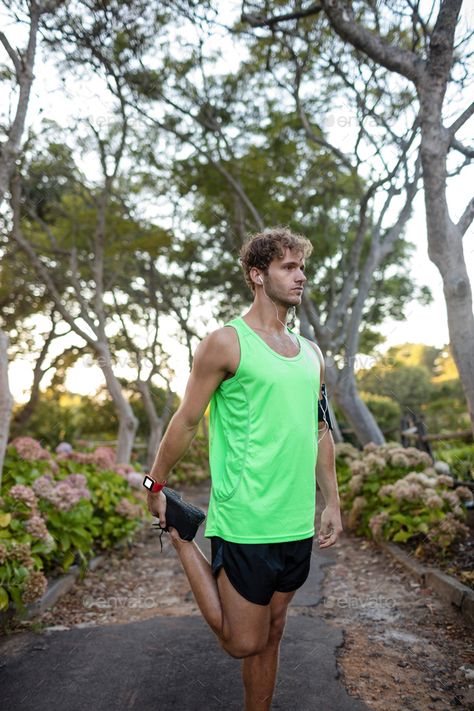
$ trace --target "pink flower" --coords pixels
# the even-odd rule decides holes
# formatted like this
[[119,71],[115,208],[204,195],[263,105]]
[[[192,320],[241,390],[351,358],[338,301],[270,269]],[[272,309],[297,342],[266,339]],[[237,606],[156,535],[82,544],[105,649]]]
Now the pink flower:
[[34,560],[31,554],[31,548],[29,543],[15,543],[10,549],[8,556],[11,560],[18,561],[24,566],[29,569],[34,569]]
[[32,571],[28,577],[22,593],[23,602],[28,603],[33,602],[42,596],[46,590],[47,586],[47,580],[41,571]]
[[387,484],[379,488],[378,495],[380,497],[388,496],[392,496],[394,488],[394,484]]
[[53,481],[49,475],[42,475],[36,479],[33,483],[32,487],[35,493],[41,498],[48,499],[49,494],[53,491]]
[[442,494],[443,498],[449,503],[451,507],[455,507],[459,504],[459,500],[458,496],[457,491],[443,491]]
[[77,474],[71,474],[66,477],[65,481],[74,488],[82,489],[87,487],[87,477],[82,474],[75,473]]
[[52,458],[50,454],[46,449],[44,449],[38,441],[30,437],[16,437],[11,443],[16,449],[21,458],[28,460],[39,460],[44,459],[48,460]]
[[141,507],[139,505],[135,505],[125,498],[122,498],[116,506],[115,510],[119,515],[123,516],[128,519],[133,519],[141,517],[142,511]]
[[84,475],[80,474],[70,474],[64,481],[66,482],[80,493],[81,497],[87,499],[91,499],[91,493],[88,488],[87,483],[87,479]]
[[69,485],[65,480],[56,485],[48,500],[56,506],[60,511],[69,511],[82,499],[81,492]]
[[389,463],[394,467],[400,467],[407,468],[411,465],[409,459],[403,451],[395,451],[390,454]]
[[134,468],[132,465],[126,464],[119,464],[114,466],[114,469],[117,473],[126,478],[126,475],[130,473],[134,472]]
[[45,540],[48,538],[48,533],[49,533],[44,520],[40,515],[34,515],[25,523],[25,527],[29,534],[38,539]]
[[141,488],[144,477],[141,473],[133,471],[133,472],[128,473],[126,477],[131,487],[134,488],[140,489]]
[[94,462],[100,467],[104,469],[113,469],[116,461],[115,454],[113,449],[109,447],[103,446],[99,446],[94,452]]
[[372,516],[369,521],[369,526],[371,530],[372,534],[374,538],[380,538],[384,524],[390,519],[388,512],[383,511]]
[[425,500],[427,507],[431,509],[442,508],[443,504],[443,501],[441,497],[436,494],[427,497]]
[[472,501],[474,497],[471,491],[468,487],[464,486],[460,486],[455,489],[456,493],[460,501]]
[[363,476],[360,474],[356,474],[358,475],[353,475],[350,481],[349,482],[349,488],[352,494],[357,494],[361,492],[363,485]]
[[63,441],[64,442],[59,443],[55,450],[57,454],[58,453],[61,453],[66,452],[64,453],[69,453],[73,451],[73,448],[71,444]]
[[51,503],[60,510],[67,511],[74,507],[81,499],[91,499],[91,494],[87,486],[87,480],[85,476],[80,474],[71,474],[65,479],[55,484],[48,475],[39,476],[34,482],[33,487],[37,495],[41,498]]
[[35,493],[31,487],[19,484],[12,486],[8,493],[14,500],[22,501],[30,507],[30,508],[35,509],[38,502]]

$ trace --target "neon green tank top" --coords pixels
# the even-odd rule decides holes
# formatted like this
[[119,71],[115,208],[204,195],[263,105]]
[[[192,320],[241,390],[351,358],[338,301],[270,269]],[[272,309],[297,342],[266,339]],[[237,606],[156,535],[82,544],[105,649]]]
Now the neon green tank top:
[[221,382],[210,400],[209,456],[212,486],[205,532],[205,537],[218,536],[237,543],[259,543],[298,540],[314,535],[316,491],[315,469],[318,449],[317,432],[317,406],[320,383],[320,361],[312,346],[302,337],[295,333],[300,345],[300,352],[294,357],[283,357],[273,349],[239,316],[224,325],[236,329],[240,345],[240,363],[234,376]]

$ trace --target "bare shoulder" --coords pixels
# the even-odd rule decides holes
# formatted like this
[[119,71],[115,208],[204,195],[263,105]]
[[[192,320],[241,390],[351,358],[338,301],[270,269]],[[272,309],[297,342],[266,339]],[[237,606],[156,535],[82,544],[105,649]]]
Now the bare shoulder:
[[230,350],[238,343],[238,338],[234,329],[227,327],[221,327],[211,332],[200,342],[199,347],[201,351],[205,351],[209,355],[215,351]]
[[321,364],[321,382],[323,382],[324,378],[325,368],[325,364],[324,357],[321,350],[317,344],[313,341],[303,336],[303,337],[307,343],[309,343],[318,356]]
[[196,349],[194,356],[194,361],[205,361],[209,366],[220,369],[225,372],[231,370],[235,360],[235,356],[239,354],[239,346],[238,337],[234,328],[224,327],[220,327],[204,337]]
[[309,343],[318,355],[322,363],[323,365],[324,363],[324,358],[321,350],[317,344],[313,341],[303,336],[303,337],[307,343]]

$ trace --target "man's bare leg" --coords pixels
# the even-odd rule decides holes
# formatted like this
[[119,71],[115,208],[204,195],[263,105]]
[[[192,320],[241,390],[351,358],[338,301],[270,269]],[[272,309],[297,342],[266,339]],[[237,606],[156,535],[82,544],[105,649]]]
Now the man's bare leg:
[[179,557],[197,603],[206,621],[217,636],[222,647],[235,658],[241,658],[262,652],[266,647],[269,637],[271,617],[270,605],[261,605],[250,602],[240,595],[230,582],[222,567],[216,579],[213,575],[211,565],[195,542],[182,541],[175,529],[170,528],[170,537]]
[[270,711],[275,686],[279,663],[279,656],[280,642],[268,644],[266,649],[262,653],[247,657],[242,660],[242,675],[245,692],[245,711]]
[[187,542],[182,541],[175,529],[171,528],[170,533],[171,541],[177,552],[189,582],[196,601],[206,621],[214,632],[220,637],[223,629],[223,612],[217,584],[212,572],[211,565],[195,541]]
[[286,621],[287,607],[295,592],[288,593],[275,592],[270,603],[272,617],[268,642],[265,650],[258,654],[244,658],[242,662],[242,675],[245,692],[245,711],[270,711],[278,671],[280,644]]

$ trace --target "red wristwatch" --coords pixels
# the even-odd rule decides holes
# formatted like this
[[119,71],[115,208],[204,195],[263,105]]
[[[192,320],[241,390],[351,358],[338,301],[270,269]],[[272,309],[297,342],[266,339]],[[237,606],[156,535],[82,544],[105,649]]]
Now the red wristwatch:
[[157,493],[161,491],[165,487],[167,483],[166,481],[158,482],[150,476],[146,475],[143,481],[143,486],[149,491],[153,493]]

